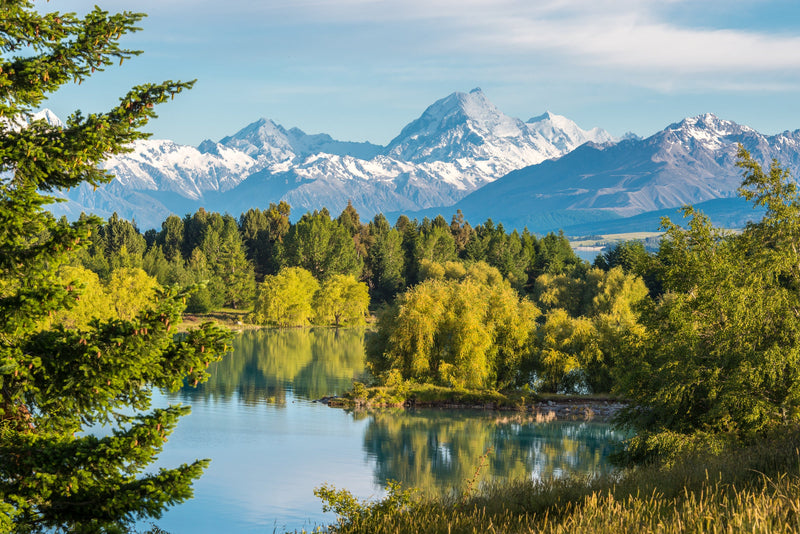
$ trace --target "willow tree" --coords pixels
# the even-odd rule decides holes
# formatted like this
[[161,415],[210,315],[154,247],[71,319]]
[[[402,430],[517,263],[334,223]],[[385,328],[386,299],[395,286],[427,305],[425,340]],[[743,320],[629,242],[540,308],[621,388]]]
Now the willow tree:
[[319,284],[310,272],[300,267],[283,268],[277,275],[267,275],[259,287],[254,306],[250,319],[253,323],[283,327],[296,326],[305,326],[309,324],[314,313],[313,306],[313,299],[319,288]]
[[[91,229],[101,221],[92,216],[71,224],[57,221],[44,210],[58,189],[106,183],[113,177],[97,166],[111,154],[123,152],[132,141],[146,137],[140,130],[154,114],[153,106],[190,87],[192,82],[169,82],[136,86],[109,112],[85,115],[77,110],[62,127],[31,117],[48,95],[68,83],[80,82],[95,72],[139,53],[119,47],[120,37],[134,30],[142,15],[131,13],[110,14],[96,8],[83,17],[55,12],[39,14],[29,0],[7,0],[0,9],[0,265],[0,530],[17,532],[64,531],[77,532],[122,531],[138,518],[159,516],[165,507],[191,497],[191,482],[200,475],[207,460],[142,474],[158,453],[179,418],[188,408],[174,407],[149,411],[154,388],[178,389],[186,379],[192,384],[206,379],[205,367],[225,351],[229,334],[208,324],[178,339],[173,336],[182,312],[181,295],[162,291],[151,308],[128,320],[97,320],[82,328],[44,327],[46,317],[76,305],[82,290],[81,280],[61,281],[57,269],[91,241]],[[103,437],[87,433],[92,425],[107,425]]]
[[444,266],[440,272],[426,265],[424,272],[435,274],[398,296],[395,303],[384,310],[379,317],[377,333],[369,338],[368,355],[374,372],[385,377],[395,369],[405,379],[457,387],[500,389],[528,381],[522,373],[522,364],[527,354],[539,311],[528,299],[520,299],[517,293],[495,268],[481,262],[459,270]]

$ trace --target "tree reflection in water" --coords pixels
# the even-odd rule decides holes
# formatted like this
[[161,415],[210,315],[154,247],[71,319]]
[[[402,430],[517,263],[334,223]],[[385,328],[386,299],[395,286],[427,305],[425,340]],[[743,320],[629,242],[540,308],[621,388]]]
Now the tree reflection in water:
[[[439,410],[429,409],[371,413],[364,439],[364,451],[376,461],[375,480],[384,486],[388,480],[397,480],[405,486],[411,486],[438,493],[462,488],[479,473],[476,480],[560,477],[571,473],[580,474],[600,473],[610,469],[607,458],[623,436],[607,424],[580,422],[560,422],[538,423],[522,414],[510,415],[491,412]],[[490,448],[485,464],[481,467],[482,457]]]
[[345,391],[351,387],[353,379],[361,377],[364,367],[364,329],[340,329],[316,328],[312,329],[265,329],[245,331],[234,340],[232,353],[219,362],[209,367],[210,379],[196,388],[184,387],[179,395],[189,401],[214,397],[230,399],[235,393],[243,404],[251,405],[268,402],[280,405],[285,403],[287,391],[292,391],[295,397],[311,400]]
[[[376,483],[385,486],[388,480],[398,480],[404,485],[440,492],[463,487],[480,471],[477,480],[561,476],[570,473],[598,473],[610,469],[607,458],[622,436],[606,424],[567,422],[537,423],[522,413],[460,410],[419,410],[385,409],[372,412],[351,412],[354,422],[367,419],[366,425],[356,424],[353,431],[364,432],[363,450],[375,463],[374,476]],[[246,331],[235,339],[233,353],[209,368],[211,379],[196,388],[184,387],[178,395],[184,400],[195,403],[219,399],[246,406],[254,406],[267,403],[285,407],[288,391],[294,399],[311,400],[345,391],[351,387],[353,379],[361,378],[364,368],[364,331],[360,329],[270,329]],[[302,406],[293,404],[292,417],[308,417]],[[478,469],[488,448],[492,449],[483,468]]]

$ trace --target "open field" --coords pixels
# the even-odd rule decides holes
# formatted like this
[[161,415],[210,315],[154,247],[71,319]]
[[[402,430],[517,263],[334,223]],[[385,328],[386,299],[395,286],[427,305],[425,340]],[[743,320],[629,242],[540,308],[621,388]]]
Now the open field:
[[584,247],[597,247],[601,248],[611,244],[634,240],[643,240],[660,236],[663,232],[634,232],[630,233],[604,234],[593,236],[577,236],[574,238],[570,238],[570,242],[573,248]]

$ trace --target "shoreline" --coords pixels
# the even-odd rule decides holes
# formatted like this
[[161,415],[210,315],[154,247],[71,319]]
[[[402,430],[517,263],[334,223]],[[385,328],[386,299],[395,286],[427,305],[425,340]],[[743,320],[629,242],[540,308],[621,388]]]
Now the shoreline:
[[417,401],[410,399],[400,403],[391,404],[387,403],[371,403],[360,401],[355,401],[339,396],[330,396],[313,401],[324,404],[331,408],[362,409],[401,408],[405,409],[424,408],[455,409],[468,409],[501,412],[512,412],[520,415],[527,414],[532,421],[539,422],[564,421],[585,421],[608,422],[627,404],[618,400],[610,399],[586,398],[572,398],[545,400],[513,406],[509,405],[502,405],[494,402],[474,403],[449,400],[425,401]]

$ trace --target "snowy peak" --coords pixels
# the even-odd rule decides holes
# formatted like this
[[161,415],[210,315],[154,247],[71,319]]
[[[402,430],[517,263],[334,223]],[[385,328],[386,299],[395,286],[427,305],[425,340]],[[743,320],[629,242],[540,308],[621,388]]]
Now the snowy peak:
[[27,128],[30,123],[39,120],[43,120],[51,126],[58,128],[63,128],[65,125],[58,116],[49,109],[46,108],[31,114],[20,114],[14,116],[9,120],[4,117],[0,119],[0,126],[7,125],[13,131],[18,131],[22,129]]
[[116,176],[115,181],[131,189],[169,191],[190,199],[200,199],[206,191],[223,191],[233,188],[241,181],[242,177],[257,168],[255,159],[242,152],[210,141],[203,142],[199,148],[177,144],[172,141],[147,139],[135,141],[132,146],[132,152],[111,157],[104,163],[104,167]]
[[732,121],[722,119],[711,113],[706,113],[701,115],[686,118],[679,122],[671,125],[662,131],[655,134],[652,138],[660,142],[675,144],[679,143],[687,148],[700,147],[713,152],[729,145],[728,152],[735,153],[735,148],[730,148],[737,142],[743,142],[747,138],[752,138],[761,134],[747,126],[740,125]]
[[722,119],[711,113],[706,113],[693,117],[689,117],[684,119],[675,125],[671,125],[668,129],[675,131],[679,131],[686,135],[701,139],[707,138],[709,136],[720,137],[724,137],[757,133],[753,129],[747,126],[741,125],[729,120]]
[[541,115],[529,119],[526,124],[530,130],[537,133],[563,152],[567,152],[587,142],[602,144],[616,141],[614,137],[603,129],[595,128],[587,131],[582,129],[574,122],[566,117],[547,111]]
[[382,151],[383,147],[369,143],[360,143],[337,141],[327,134],[308,134],[296,127],[288,130],[271,120],[263,118],[244,128],[232,136],[226,137],[220,141],[222,145],[242,151],[258,160],[263,165],[285,164],[296,159],[302,159],[317,153],[327,153],[344,156],[349,155],[365,159],[370,159]]
[[[533,147],[541,153],[538,143],[532,139],[524,123],[501,112],[484,94],[479,88],[467,93],[455,92],[429,106],[420,117],[406,126],[387,148],[387,155],[401,160],[419,162],[448,161],[466,157],[484,160],[496,156],[499,145],[512,145],[524,152]],[[552,156],[540,154],[538,160],[529,162],[534,163]]]
[[33,114],[30,120],[43,120],[52,126],[63,128],[65,125],[58,116],[49,109],[46,108],[42,110]]
[[240,151],[267,164],[277,163],[292,160],[296,155],[285,129],[271,120],[262,118],[250,124],[233,135],[220,139],[220,144]]
[[548,112],[533,118],[526,123],[502,113],[486,96],[480,89],[476,88],[468,93],[457,92],[439,100],[427,108],[421,116],[403,129],[399,136],[390,143],[386,152],[388,156],[406,161],[430,163],[438,161],[453,161],[467,158],[482,161],[504,160],[508,171],[558,157],[589,141],[601,144],[615,141],[608,132],[597,128],[587,131],[582,129],[565,117]]

